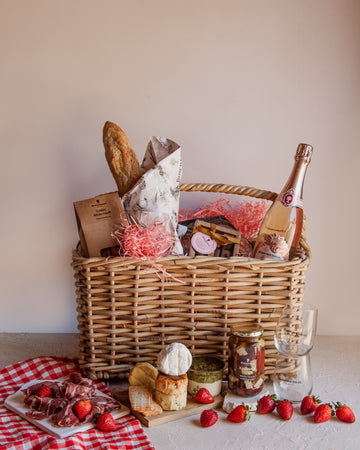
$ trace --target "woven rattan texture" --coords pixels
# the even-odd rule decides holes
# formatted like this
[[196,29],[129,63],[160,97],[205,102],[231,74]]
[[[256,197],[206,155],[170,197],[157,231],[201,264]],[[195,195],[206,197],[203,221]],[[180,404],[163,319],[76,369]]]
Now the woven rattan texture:
[[[159,259],[153,263],[130,258],[83,258],[77,248],[73,252],[73,262],[78,308],[78,326],[80,334],[80,365],[90,378],[108,378],[120,375],[129,369],[128,364],[144,361],[155,361],[158,353],[167,343],[180,342],[186,345],[194,355],[211,354],[227,360],[228,350],[227,346],[231,325],[240,322],[253,322],[261,324],[264,329],[265,346],[266,350],[265,374],[272,375],[277,354],[274,344],[273,335],[277,320],[285,304],[290,301],[302,301],[305,287],[305,274],[310,261],[310,251],[303,232],[300,243],[298,257],[288,262],[268,261],[239,257],[224,258],[214,257],[182,257],[170,256]],[[195,190],[233,193],[274,200],[276,194],[245,187],[222,185],[189,185],[182,185],[182,190]]]

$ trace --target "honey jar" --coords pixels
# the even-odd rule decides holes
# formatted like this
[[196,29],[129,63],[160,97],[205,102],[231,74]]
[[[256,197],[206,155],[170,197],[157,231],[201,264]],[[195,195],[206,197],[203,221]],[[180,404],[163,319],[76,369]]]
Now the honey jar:
[[236,324],[231,327],[231,334],[229,340],[229,369],[228,386],[231,391],[237,395],[247,397],[257,395],[262,389],[264,384],[263,371],[264,373],[265,350],[265,344],[263,338],[263,328],[257,324]]

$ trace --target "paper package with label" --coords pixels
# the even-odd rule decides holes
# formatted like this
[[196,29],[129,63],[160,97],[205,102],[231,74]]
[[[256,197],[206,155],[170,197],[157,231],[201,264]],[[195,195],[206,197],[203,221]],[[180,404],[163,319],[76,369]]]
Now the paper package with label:
[[113,236],[113,232],[117,229],[123,229],[128,223],[118,192],[111,192],[88,199],[80,201],[74,202],[74,206],[79,235],[82,254],[86,257],[111,256],[116,256],[120,253],[117,241]]
[[133,188],[122,197],[123,204],[129,219],[146,227],[153,227],[157,222],[162,221],[167,225],[169,233],[173,235],[175,243],[171,253],[182,255],[183,251],[177,232],[178,216],[180,191],[179,186],[182,172],[181,155],[181,148],[179,145],[167,138],[153,136],[148,144],[143,161],[141,166],[144,171],[142,176]]

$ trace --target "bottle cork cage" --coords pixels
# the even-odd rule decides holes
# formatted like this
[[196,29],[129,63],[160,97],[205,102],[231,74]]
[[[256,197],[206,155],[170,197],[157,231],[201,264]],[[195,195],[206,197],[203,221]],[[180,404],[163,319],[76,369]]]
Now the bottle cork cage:
[[[282,309],[290,301],[302,301],[305,287],[305,274],[310,261],[310,250],[306,242],[303,230],[296,258],[291,261],[263,261],[241,257],[214,257],[208,256],[182,257],[170,256],[156,260],[156,268],[150,263],[136,259],[120,257],[110,258],[83,258],[77,249],[73,250],[73,264],[77,298],[78,326],[80,334],[80,346],[79,363],[85,373],[93,379],[121,376],[128,371],[131,364],[143,361],[154,362],[160,350],[169,343],[180,342],[187,346],[193,355],[212,355],[220,357],[226,362],[228,357],[228,342],[231,324],[242,322],[259,323],[264,328],[265,350],[265,375],[273,375],[277,353],[273,338],[275,328]],[[274,200],[277,194],[248,187],[208,184],[181,184],[181,190],[230,193]],[[169,275],[164,276],[159,267]]]

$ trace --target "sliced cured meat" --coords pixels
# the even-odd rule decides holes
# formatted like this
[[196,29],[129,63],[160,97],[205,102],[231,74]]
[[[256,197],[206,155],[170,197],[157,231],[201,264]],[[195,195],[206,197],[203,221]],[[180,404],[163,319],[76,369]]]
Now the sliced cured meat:
[[67,381],[70,381],[75,384],[83,385],[92,386],[93,383],[91,379],[84,377],[79,373],[78,372],[74,372],[69,375],[69,380]]
[[32,410],[28,412],[27,411],[26,416],[27,416],[34,419],[39,420],[46,419],[44,418],[48,417],[46,413],[41,411],[34,411]]
[[72,399],[66,406],[57,413],[53,415],[53,416],[52,420],[54,425],[60,427],[68,427],[78,425],[81,423],[86,423],[85,420],[81,422],[80,421],[75,414],[73,410],[73,408],[74,404],[79,400],[77,399]]
[[89,399],[92,405],[92,410],[93,410],[95,414],[101,414],[106,412],[110,412],[120,407],[119,403],[114,399],[111,399],[107,397],[99,396],[95,396]]
[[60,397],[61,395],[60,389],[61,387],[61,383],[57,382],[47,381],[41,381],[43,382],[36,383],[23,390],[25,397],[29,397],[30,396],[35,395],[38,389],[41,385],[45,385],[49,387],[51,390],[51,397]]
[[82,421],[80,421],[74,412],[74,404],[82,398],[75,398],[70,401],[64,408],[53,416],[53,422],[55,426],[61,427],[65,427],[74,426],[90,422],[94,419],[94,417],[105,412],[110,412],[118,408],[119,404],[116,400],[101,396],[95,396],[88,399],[91,403],[92,407],[91,411],[86,415]]
[[68,399],[79,398],[87,398],[92,396],[95,392],[95,388],[91,385],[90,386],[86,384],[76,384],[71,382],[67,382],[65,383],[64,383],[61,389],[63,397]]
[[30,417],[39,418],[43,415],[42,419],[43,418],[47,417],[59,411],[65,407],[68,403],[67,399],[59,398],[55,398],[47,397],[41,398],[35,395],[31,395],[25,399],[25,404],[30,407],[31,411],[26,414]]
[[69,378],[71,382],[75,384],[88,386],[92,386],[92,380],[91,380],[88,378],[82,377],[82,375],[77,372],[73,372],[75,373],[70,374]]
[[87,378],[84,378],[78,373],[73,372],[70,376],[69,379],[62,384],[61,389],[61,395],[67,399],[71,399],[77,397],[86,398],[91,396],[94,394],[95,390],[91,380]]
[[[69,378],[64,381],[60,382],[45,381],[36,383],[29,387],[23,390],[25,395],[24,402],[30,409],[27,413],[28,416],[39,420],[52,416],[52,420],[55,426],[62,427],[69,427],[74,426],[92,421],[96,416],[105,412],[111,412],[119,407],[119,403],[114,399],[99,395],[94,395],[96,390],[90,379],[84,378],[79,373],[72,373]],[[75,413],[73,408],[76,402],[85,398],[89,399],[92,405],[92,409],[82,421],[79,420]],[[41,397],[36,394],[38,387],[45,384],[51,388],[51,397]]]

